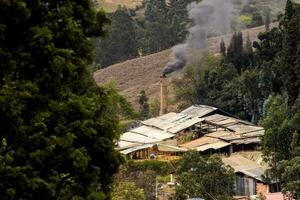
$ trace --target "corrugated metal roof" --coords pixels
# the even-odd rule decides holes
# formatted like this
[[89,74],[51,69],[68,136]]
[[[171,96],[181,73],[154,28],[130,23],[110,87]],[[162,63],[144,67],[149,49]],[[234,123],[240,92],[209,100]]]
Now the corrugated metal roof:
[[201,152],[205,151],[209,149],[212,149],[217,150],[231,145],[232,144],[223,141],[219,141],[219,142],[208,144],[195,148],[198,150],[196,151],[201,151]]
[[227,141],[236,140],[242,138],[239,136],[234,134],[234,132],[226,131],[215,131],[217,132],[210,133],[205,136],[212,137],[220,139]]
[[200,138],[186,143],[179,145],[182,147],[190,149],[193,149],[203,145],[219,142],[220,140],[216,138],[208,137],[204,136]]
[[250,177],[254,178],[258,180],[263,181],[262,178],[262,174],[263,176],[266,169],[259,167],[254,167],[256,168],[246,169],[241,169],[238,171]]
[[229,157],[223,157],[222,160],[225,164],[231,166],[234,170],[236,172],[240,172],[246,174],[246,175],[256,179],[262,181],[262,179],[261,177],[264,173],[267,168],[266,166],[259,165],[259,164],[242,156],[238,154],[233,154]]
[[130,130],[130,132],[135,133],[139,133],[137,134],[143,135],[147,137],[155,139],[162,140],[168,139],[174,137],[174,134],[164,131],[161,130],[153,127],[145,126],[140,126],[140,127]]
[[192,117],[187,115],[174,113],[173,114],[172,112],[165,115],[157,117],[158,118],[153,118],[143,121],[142,120],[142,124],[149,126],[156,127],[162,130],[166,130],[186,121],[192,118]]
[[252,123],[238,119],[231,117],[226,116],[218,114],[214,114],[204,118],[205,120],[206,121],[211,123],[214,124],[225,127],[229,129],[233,130],[232,127],[235,127],[241,125],[253,125]]
[[178,147],[176,146],[168,145],[159,143],[158,145],[157,143],[158,149],[160,152],[183,152],[187,151],[187,149]]
[[260,131],[265,130],[262,127],[249,125],[241,124],[234,124],[236,125],[228,126],[228,128],[236,132],[236,134],[244,134],[252,132]]
[[229,131],[225,131],[221,130],[222,131],[216,131],[205,135],[207,136],[217,138],[221,138],[226,136],[230,136],[234,134],[234,133]]
[[119,149],[121,149],[133,147],[138,146],[141,144],[134,142],[120,141],[119,140],[117,149],[121,150]]
[[194,105],[186,109],[181,112],[183,114],[189,115],[195,117],[202,117],[213,112],[214,111],[219,109],[214,107],[203,105]]
[[254,137],[256,138],[247,138],[235,140],[230,141],[231,143],[236,144],[257,144],[261,142],[261,139],[258,137]]
[[138,143],[142,144],[155,143],[161,141],[157,139],[153,139],[139,134],[130,132],[125,132],[127,133],[122,134],[120,140],[123,141]]
[[130,153],[134,153],[132,152],[138,151],[144,149],[151,148],[156,144],[144,144],[146,145],[142,145],[135,147],[129,148],[121,151],[119,152],[125,155],[129,154]]
[[168,129],[169,132],[174,133],[174,134],[186,129],[204,120],[200,118],[190,118],[192,119],[187,119],[189,120],[184,121],[181,123],[176,124],[175,126]]

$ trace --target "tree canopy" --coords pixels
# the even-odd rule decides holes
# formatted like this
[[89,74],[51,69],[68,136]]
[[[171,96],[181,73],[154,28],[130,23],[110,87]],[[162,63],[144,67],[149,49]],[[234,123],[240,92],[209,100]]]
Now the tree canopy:
[[232,199],[233,191],[234,177],[234,173],[233,169],[228,166],[224,165],[221,160],[218,156],[212,156],[209,158],[204,158],[200,156],[198,152],[192,151],[188,152],[182,157],[177,166],[177,172],[178,176],[177,180],[179,184],[176,186],[176,190],[175,199],[180,200],[190,198],[203,198],[208,200],[219,199]]
[[111,88],[97,87],[91,76],[91,67],[94,59],[92,42],[88,37],[104,35],[103,25],[108,21],[103,12],[96,12],[91,0],[65,1],[58,0],[52,1],[30,1],[21,0],[17,1],[0,1],[0,127],[0,194],[2,200],[25,199],[108,199],[112,173],[116,172],[122,159],[119,153],[114,150],[114,144],[119,135],[118,128],[118,103],[117,93]]

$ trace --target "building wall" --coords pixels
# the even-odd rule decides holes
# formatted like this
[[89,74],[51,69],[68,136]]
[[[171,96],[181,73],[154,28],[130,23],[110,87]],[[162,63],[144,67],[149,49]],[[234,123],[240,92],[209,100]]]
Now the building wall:
[[256,195],[256,180],[252,178],[245,176],[238,175],[236,176],[235,189],[235,194],[238,196],[249,196]]
[[260,195],[266,196],[266,193],[267,195],[269,188],[268,190],[268,185],[265,185],[267,184],[257,182],[256,185],[256,187],[257,195],[262,194]]

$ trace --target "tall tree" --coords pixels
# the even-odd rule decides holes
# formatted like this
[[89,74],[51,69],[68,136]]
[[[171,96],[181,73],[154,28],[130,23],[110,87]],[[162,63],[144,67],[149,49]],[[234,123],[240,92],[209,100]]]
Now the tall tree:
[[138,56],[138,47],[135,29],[133,20],[129,14],[128,8],[119,6],[117,10],[112,14],[111,20],[111,24],[108,29],[109,33],[107,37],[98,39],[98,45],[97,52],[96,63],[102,67],[106,67],[106,66],[120,62],[125,60],[134,58]]
[[145,17],[146,21],[145,26],[145,36],[144,36],[146,39],[143,46],[142,50],[144,54],[148,54],[158,52],[168,48],[171,47],[171,37],[167,15],[168,8],[165,0],[149,0],[151,1],[147,1],[145,13]]
[[122,159],[119,153],[114,150],[115,141],[118,137],[118,126],[116,93],[110,89],[98,88],[92,79],[90,68],[93,61],[93,46],[88,37],[103,35],[103,25],[107,20],[104,13],[95,11],[90,0],[82,0],[30,1],[20,0],[18,1],[0,1],[0,127],[0,192],[2,200],[25,199],[44,199],[48,200],[65,199],[109,199],[109,190],[112,176],[117,170]]
[[244,65],[244,55],[243,40],[243,36],[242,32],[238,32],[233,34],[230,44],[227,50],[227,55],[226,60],[225,58],[226,63],[230,63],[234,65],[240,75],[242,71],[245,66]]
[[146,94],[144,90],[142,92],[141,90],[139,97],[140,113],[142,119],[145,119],[149,117],[150,112],[149,108],[148,97],[147,98]]
[[300,10],[299,6],[293,5],[292,1],[288,0],[286,6],[285,13],[283,19],[280,23],[282,30],[283,34],[283,38],[282,49],[280,53],[277,65],[277,73],[279,76],[279,78],[283,85],[283,89],[287,91],[289,95],[291,103],[298,97],[300,90],[299,91],[300,85],[298,85],[296,72],[297,70],[297,56],[298,46],[297,46],[300,42],[299,33],[300,35]]
[[200,156],[198,152],[194,151],[190,152],[187,152],[178,163],[177,172],[178,176],[177,180],[179,184],[176,189],[175,199],[181,200],[186,199],[190,197],[197,197],[203,198],[208,200],[221,199],[232,199],[233,191],[234,177],[234,173],[233,169],[229,167],[224,165],[219,157],[213,156],[207,159]]
[[249,33],[247,33],[247,37],[244,49],[245,63],[243,64],[247,67],[252,67],[256,64],[254,62],[254,58],[253,47],[252,42],[251,42]]
[[262,120],[261,124],[265,129],[265,133],[262,139],[262,145],[264,154],[266,159],[272,168],[268,171],[267,176],[273,179],[273,180],[280,181],[280,174],[278,170],[278,163],[283,160],[287,160],[291,158],[290,146],[292,139],[292,133],[288,122],[289,118],[288,98],[285,94],[285,96],[277,95],[279,96],[271,96],[265,104],[263,120]]
[[270,31],[271,17],[271,12],[268,8],[265,12],[265,22],[264,20],[265,25],[265,29],[267,32]]
[[220,44],[220,52],[221,54],[225,59],[226,55],[226,45],[223,39],[223,37]]

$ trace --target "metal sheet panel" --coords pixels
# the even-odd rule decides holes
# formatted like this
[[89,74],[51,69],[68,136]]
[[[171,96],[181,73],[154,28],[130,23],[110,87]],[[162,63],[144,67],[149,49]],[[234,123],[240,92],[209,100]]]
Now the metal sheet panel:
[[142,144],[153,143],[159,142],[161,140],[154,139],[138,134],[130,132],[125,132],[127,133],[122,134],[120,140],[130,142],[134,142]]
[[200,118],[191,118],[193,119],[189,119],[180,123],[174,125],[174,127],[169,128],[168,131],[174,134],[186,129],[204,120]]
[[236,172],[240,172],[246,174],[246,175],[261,181],[261,177],[260,176],[267,168],[267,166],[264,166],[257,163],[253,161],[246,158],[239,154],[233,154],[229,157],[223,157],[222,160],[225,164],[231,166],[234,170]]
[[158,148],[159,151],[162,152],[184,152],[188,150],[184,148],[182,148],[175,146],[163,144],[158,143],[160,144],[157,144]]
[[152,118],[148,120],[142,122],[142,124],[149,126],[156,127],[162,130],[166,130],[173,127],[177,124],[183,123],[185,121],[191,118],[191,116],[186,115],[182,114],[172,113],[168,113],[168,114],[161,116],[160,116],[156,118]]
[[220,140],[216,138],[213,138],[204,136],[200,138],[187,143],[185,143],[179,146],[186,148],[191,149],[193,149],[203,145],[219,142]]
[[217,108],[209,106],[201,105],[194,105],[186,109],[181,112],[182,114],[186,114],[194,117],[202,117],[208,114],[214,112],[212,111],[218,110]]
[[145,145],[139,145],[141,146],[134,147],[120,151],[120,153],[121,153],[125,155],[127,155],[127,154],[135,152],[143,149],[151,148],[155,145],[153,144],[147,144]]
[[174,137],[174,134],[171,133],[166,131],[163,131],[159,129],[152,127],[146,126],[142,126],[131,130],[130,132],[135,133],[137,133],[153,139],[162,140],[168,139]]
[[223,141],[219,141],[219,142],[208,144],[200,146],[196,148],[198,150],[196,151],[200,151],[202,152],[206,150],[211,149],[217,150],[231,145],[232,144]]
[[232,140],[231,143],[236,144],[259,144],[261,141],[262,140],[258,137],[254,137],[256,138],[247,138],[235,140]]
[[139,143],[131,142],[123,141],[119,141],[118,144],[118,149],[131,148],[129,147],[139,146],[140,144]]

